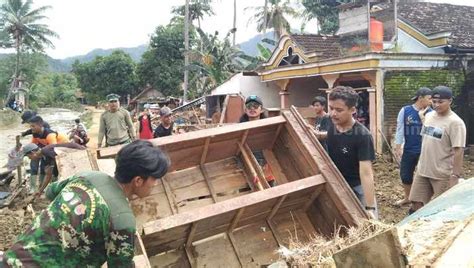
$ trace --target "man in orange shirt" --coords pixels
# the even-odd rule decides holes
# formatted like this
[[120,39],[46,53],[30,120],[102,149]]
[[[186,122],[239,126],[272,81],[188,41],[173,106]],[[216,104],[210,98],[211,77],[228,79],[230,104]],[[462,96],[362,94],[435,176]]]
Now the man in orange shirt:
[[[41,148],[51,144],[65,143],[69,142],[67,136],[63,134],[54,131],[49,128],[45,128],[43,119],[39,116],[35,116],[29,120],[31,130],[33,135],[32,142]],[[45,176],[45,172],[44,167],[45,165],[43,160],[31,160],[34,161],[39,161],[37,169],[32,169],[30,176],[30,193],[34,193],[36,190],[37,181],[39,178],[39,185],[42,184]]]

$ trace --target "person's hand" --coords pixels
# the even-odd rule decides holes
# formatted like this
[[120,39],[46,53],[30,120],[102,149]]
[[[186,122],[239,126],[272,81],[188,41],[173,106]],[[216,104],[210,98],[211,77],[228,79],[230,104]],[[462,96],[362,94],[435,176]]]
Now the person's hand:
[[396,157],[398,162],[402,161],[401,160],[402,154],[403,153],[402,150],[401,146],[396,146],[394,151],[395,157]]

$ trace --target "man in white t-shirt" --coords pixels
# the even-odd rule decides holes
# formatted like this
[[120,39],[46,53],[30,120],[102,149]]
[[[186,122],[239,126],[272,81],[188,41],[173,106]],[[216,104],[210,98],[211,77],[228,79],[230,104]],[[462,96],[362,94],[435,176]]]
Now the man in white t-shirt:
[[417,173],[414,180],[410,194],[411,207],[410,212],[416,211],[431,200],[444,192],[457,183],[462,174],[463,154],[466,138],[466,128],[465,124],[461,118],[451,110],[452,96],[452,90],[444,86],[436,86],[432,92],[432,100],[434,112],[427,114],[421,133],[423,138],[421,151]]

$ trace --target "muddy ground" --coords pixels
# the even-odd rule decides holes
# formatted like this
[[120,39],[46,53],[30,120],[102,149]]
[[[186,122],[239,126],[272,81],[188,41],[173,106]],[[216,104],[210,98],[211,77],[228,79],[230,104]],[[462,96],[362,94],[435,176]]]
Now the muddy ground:
[[[403,198],[403,190],[399,176],[399,169],[396,164],[388,160],[389,156],[384,156],[382,157],[378,157],[376,162],[374,165],[375,178],[376,196],[378,204],[380,218],[383,222],[390,223],[397,223],[407,216],[408,206],[401,207],[394,205],[395,202]],[[474,177],[474,158],[472,162],[467,155],[465,158],[463,170],[464,178],[470,178]]]

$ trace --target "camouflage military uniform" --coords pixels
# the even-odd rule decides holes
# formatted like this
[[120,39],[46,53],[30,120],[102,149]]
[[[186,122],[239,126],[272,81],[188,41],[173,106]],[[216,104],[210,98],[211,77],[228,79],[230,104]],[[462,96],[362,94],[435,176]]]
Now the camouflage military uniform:
[[46,192],[47,197],[54,200],[34,221],[25,233],[19,236],[17,242],[4,254],[4,265],[15,267],[99,267],[105,262],[111,267],[133,267],[135,219],[126,198],[118,184],[114,179],[101,172],[91,171],[80,173],[66,180],[52,184]]

